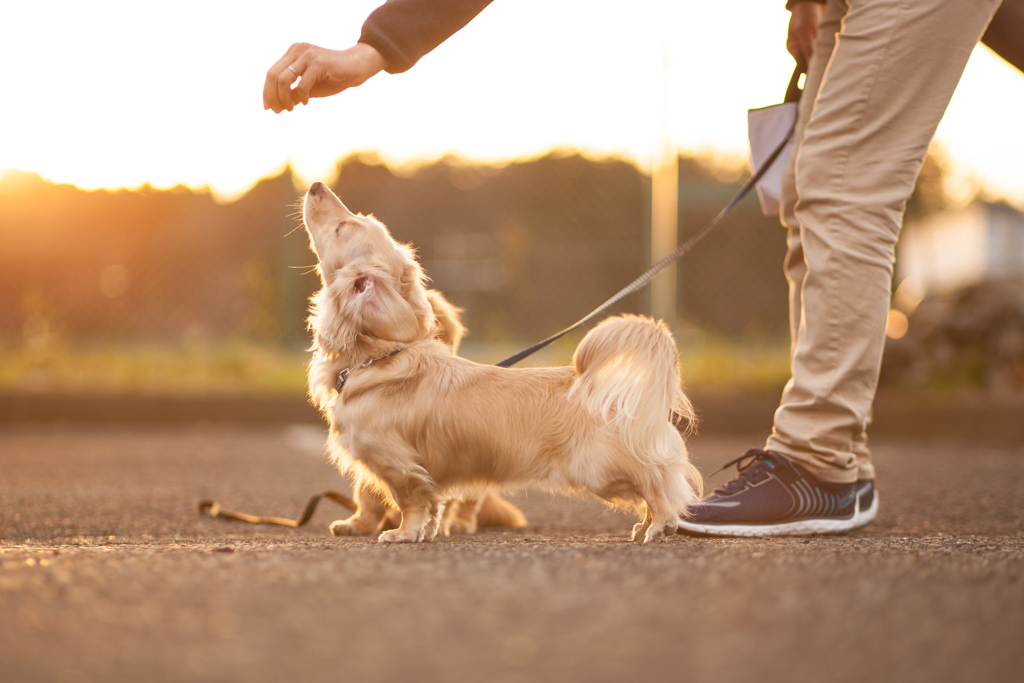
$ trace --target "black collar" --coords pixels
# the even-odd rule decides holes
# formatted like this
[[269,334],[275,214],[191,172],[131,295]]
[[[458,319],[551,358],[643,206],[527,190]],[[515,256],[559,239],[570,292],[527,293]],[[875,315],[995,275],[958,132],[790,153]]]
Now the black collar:
[[401,347],[381,357],[369,360],[359,366],[352,368],[348,368],[341,370],[338,374],[336,382],[336,391],[340,394],[350,374],[356,371],[367,367],[372,364],[386,359],[402,351],[406,347]]

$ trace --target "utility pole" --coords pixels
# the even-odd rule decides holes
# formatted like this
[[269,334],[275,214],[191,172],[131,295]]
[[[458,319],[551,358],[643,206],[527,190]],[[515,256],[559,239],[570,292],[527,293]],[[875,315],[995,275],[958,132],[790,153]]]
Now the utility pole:
[[[669,52],[666,44],[663,49],[662,107],[662,127],[661,144],[653,156],[652,170],[651,225],[651,264],[655,263],[674,251],[678,242],[678,151],[671,138],[669,108]],[[659,273],[651,282],[650,303],[650,312],[653,317],[663,320],[674,332],[677,328],[677,264],[672,264]]]

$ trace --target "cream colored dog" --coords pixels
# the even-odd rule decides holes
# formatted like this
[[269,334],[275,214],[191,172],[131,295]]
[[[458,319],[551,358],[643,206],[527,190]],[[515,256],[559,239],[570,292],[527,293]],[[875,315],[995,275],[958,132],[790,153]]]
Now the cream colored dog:
[[[483,495],[449,501],[445,508],[439,533],[446,536],[455,533],[473,534],[480,528],[505,527],[522,528],[528,525],[527,519],[520,510],[491,490]],[[372,534],[399,527],[401,515],[371,483],[364,484],[361,477],[353,481],[353,499],[358,506],[348,519],[334,521],[329,527],[334,536]],[[456,353],[466,330],[459,317],[460,310],[445,299],[441,293],[434,290],[427,290],[426,294],[435,318],[435,337]]]
[[318,261],[324,288],[313,297],[310,326],[314,333],[314,354],[309,371],[310,392],[330,423],[329,450],[341,469],[356,473],[364,485],[371,485],[402,512],[400,527],[381,533],[380,542],[414,542],[431,539],[439,532],[447,501],[496,488],[536,484],[568,492],[589,491],[609,504],[643,511],[643,520],[633,528],[633,540],[647,542],[676,531],[679,515],[699,499],[700,477],[689,461],[685,444],[669,418],[674,415],[693,421],[692,406],[680,389],[675,344],[664,325],[635,315],[610,318],[588,333],[577,348],[571,368],[509,369],[480,365],[458,357],[438,338],[437,321],[423,283],[424,275],[410,247],[398,244],[375,218],[352,214],[326,186],[316,182],[305,196],[303,215]]

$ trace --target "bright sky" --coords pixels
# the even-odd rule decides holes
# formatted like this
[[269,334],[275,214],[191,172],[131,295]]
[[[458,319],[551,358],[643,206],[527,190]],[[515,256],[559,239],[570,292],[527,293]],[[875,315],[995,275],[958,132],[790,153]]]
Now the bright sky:
[[[663,84],[668,82],[671,139],[684,151],[714,151],[730,157],[746,153],[746,109],[779,102],[793,65],[784,47],[788,15],[781,0],[734,0],[724,3],[701,0],[497,0],[466,28],[404,75],[380,75],[359,88],[279,116],[261,109],[264,74],[292,42],[304,41],[338,49],[355,43],[364,17],[383,0],[133,2],[6,2],[0,22],[0,62],[7,66],[8,82],[0,91],[0,168],[15,167],[84,187],[209,186],[222,197],[232,197],[289,161],[306,181],[329,180],[336,161],[355,150],[375,150],[394,162],[431,159],[448,152],[487,161],[534,156],[556,147],[576,147],[596,155],[619,155],[648,166],[661,138]],[[1024,76],[982,47],[975,52],[937,136],[962,178],[976,178],[992,192],[1024,206],[1024,138]],[[662,59],[667,49],[669,70],[665,79]]]

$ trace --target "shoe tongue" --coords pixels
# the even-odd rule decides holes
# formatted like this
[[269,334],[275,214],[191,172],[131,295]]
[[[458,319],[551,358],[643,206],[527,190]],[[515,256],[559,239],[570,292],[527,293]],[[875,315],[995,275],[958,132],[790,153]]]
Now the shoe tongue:
[[761,462],[773,470],[780,469],[785,469],[791,465],[790,461],[783,456],[772,451],[764,451],[759,460]]

